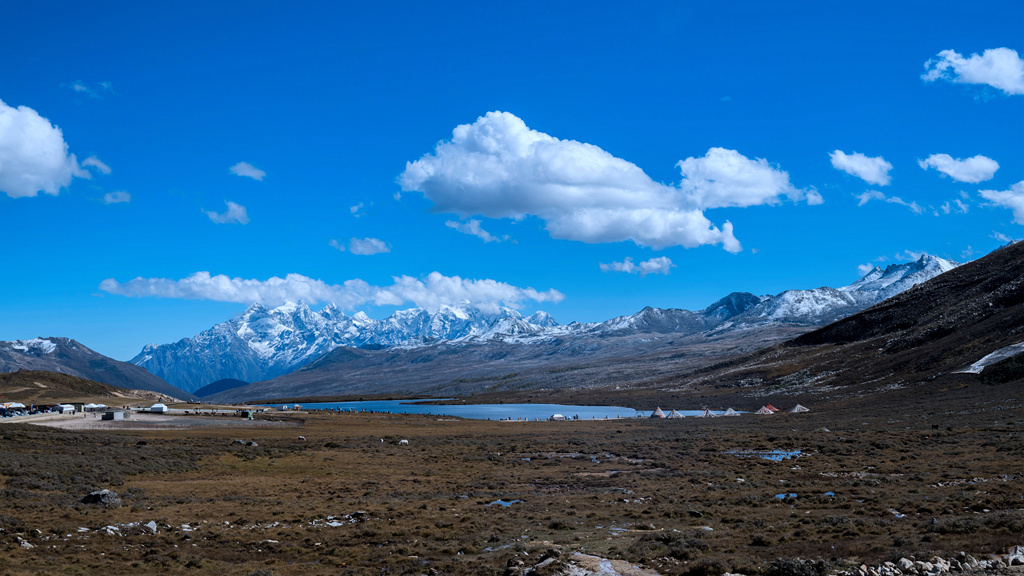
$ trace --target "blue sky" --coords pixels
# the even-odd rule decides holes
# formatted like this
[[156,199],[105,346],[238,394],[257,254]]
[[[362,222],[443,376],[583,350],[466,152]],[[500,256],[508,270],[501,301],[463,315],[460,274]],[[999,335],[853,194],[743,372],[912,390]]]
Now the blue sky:
[[329,300],[379,318],[396,309],[470,300],[482,306],[513,305],[526,314],[543,308],[561,322],[602,320],[650,306],[700,309],[733,290],[772,295],[786,289],[849,285],[863,266],[899,263],[924,252],[960,261],[977,258],[1010,239],[1024,237],[1024,7],[1021,3],[869,2],[838,6],[822,2],[646,3],[519,2],[495,8],[481,3],[204,3],[19,3],[5,8],[0,75],[0,212],[6,247],[0,274],[0,340],[66,335],[119,360],[133,357],[144,344],[185,338],[243,311],[249,301],[306,298],[316,307]]

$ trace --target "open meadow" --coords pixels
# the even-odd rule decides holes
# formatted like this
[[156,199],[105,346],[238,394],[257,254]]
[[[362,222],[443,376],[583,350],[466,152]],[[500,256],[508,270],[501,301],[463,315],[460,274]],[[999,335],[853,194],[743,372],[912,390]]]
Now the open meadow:
[[[68,430],[27,424],[0,425],[0,574],[248,574],[514,574],[552,557],[537,573],[552,573],[566,562],[594,557],[623,561],[660,574],[766,573],[778,557],[823,560],[831,567],[909,558],[951,557],[963,550],[980,558],[1024,542],[1024,447],[1022,401],[1000,397],[1005,390],[990,387],[988,400],[974,392],[949,396],[946,411],[918,412],[863,402],[800,414],[707,419],[540,422],[490,422],[427,416],[356,413],[272,413],[269,422],[194,416],[190,426],[171,427],[115,422],[121,429]],[[84,504],[81,499],[100,488],[115,491],[119,502]]]

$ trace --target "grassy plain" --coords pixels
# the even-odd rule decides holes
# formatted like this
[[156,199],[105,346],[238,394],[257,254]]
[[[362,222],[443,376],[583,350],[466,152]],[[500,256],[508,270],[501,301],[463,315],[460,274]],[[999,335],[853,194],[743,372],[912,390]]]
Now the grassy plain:
[[[928,413],[880,407],[868,402],[798,414],[709,419],[540,422],[493,422],[392,414],[303,414],[274,426],[205,427],[198,416],[196,428],[74,431],[21,424],[0,425],[0,574],[128,574],[157,570],[164,574],[503,574],[508,563],[559,554],[551,569],[577,551],[605,558],[621,558],[665,574],[715,575],[727,571],[756,574],[779,556],[871,563],[906,556],[950,556],[962,550],[981,556],[1024,541],[1024,402],[1004,396],[1011,386],[951,397],[946,409]],[[123,501],[120,507],[81,504],[81,497],[102,487],[116,491]],[[736,451],[799,450],[800,457],[776,462]]]

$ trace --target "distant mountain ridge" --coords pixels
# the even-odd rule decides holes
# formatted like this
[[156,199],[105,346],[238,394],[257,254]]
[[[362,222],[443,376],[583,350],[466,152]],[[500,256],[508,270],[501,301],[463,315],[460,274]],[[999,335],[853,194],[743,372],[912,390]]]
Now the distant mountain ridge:
[[24,340],[0,341],[0,372],[15,372],[21,370],[30,370],[60,373],[102,383],[120,388],[146,390],[181,399],[192,399],[191,394],[170,384],[141,367],[131,363],[118,361],[100,354],[72,339],[63,337],[50,337]]
[[172,344],[148,345],[131,361],[190,393],[209,383],[227,378],[253,382],[285,375],[341,347],[372,349],[389,348],[412,348],[443,342],[458,344],[522,344],[607,335],[677,334],[688,335],[776,323],[819,326],[850,315],[959,265],[954,262],[925,254],[914,262],[874,269],[852,285],[836,289],[826,287],[809,290],[789,290],[775,296],[762,296],[741,292],[732,293],[700,311],[646,308],[636,313],[597,323],[559,325],[549,314],[540,311],[526,318],[514,309],[504,308],[488,314],[470,305],[442,306],[435,312],[417,308],[399,311],[381,320],[373,320],[361,311],[349,317],[332,304],[316,312],[303,303],[291,303],[272,309],[255,303],[240,316]]

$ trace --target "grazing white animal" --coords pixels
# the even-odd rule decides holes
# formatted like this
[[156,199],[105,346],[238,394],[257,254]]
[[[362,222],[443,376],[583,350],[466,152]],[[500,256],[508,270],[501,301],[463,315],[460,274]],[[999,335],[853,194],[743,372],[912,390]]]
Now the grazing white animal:
[[408,445],[409,443],[409,441],[407,439],[403,439],[399,441],[399,445]]

